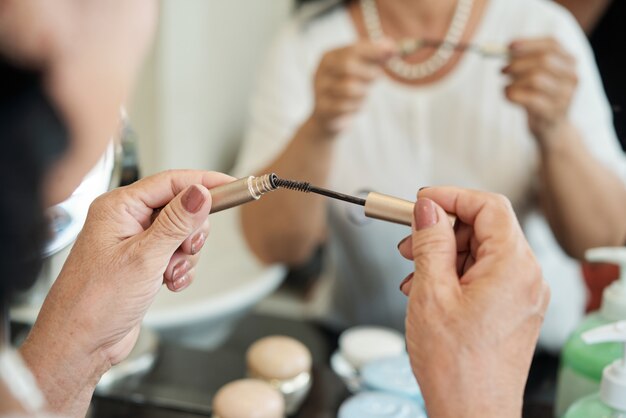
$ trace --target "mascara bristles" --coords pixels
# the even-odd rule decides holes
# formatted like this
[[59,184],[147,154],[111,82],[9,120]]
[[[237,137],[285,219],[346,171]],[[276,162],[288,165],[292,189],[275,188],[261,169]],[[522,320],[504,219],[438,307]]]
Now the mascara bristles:
[[273,184],[278,187],[306,193],[313,193],[359,205],[364,206],[366,202],[365,199],[329,190],[314,186],[307,182],[302,182],[278,178],[277,175],[273,180]]
[[283,179],[279,178],[275,178],[275,183],[277,187],[289,189],[302,192],[308,193],[311,191],[311,187],[310,183]]

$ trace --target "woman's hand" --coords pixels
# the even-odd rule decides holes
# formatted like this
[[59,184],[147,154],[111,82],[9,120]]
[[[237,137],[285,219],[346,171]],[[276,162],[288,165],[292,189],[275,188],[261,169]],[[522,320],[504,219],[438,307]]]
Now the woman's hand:
[[527,111],[529,128],[533,134],[543,145],[550,140],[552,132],[559,131],[561,127],[568,124],[568,112],[578,83],[575,58],[567,52],[563,48],[557,41],[551,38],[543,38],[514,41],[510,47],[511,61],[501,72],[510,76],[510,83],[505,90],[505,94],[510,101],[524,107]]
[[[429,415],[435,417],[473,416],[490,417],[520,417],[523,392],[533,352],[549,299],[549,292],[537,262],[523,234],[508,200],[497,195],[454,188],[437,187],[422,190],[415,206],[414,233],[401,242],[399,249],[403,256],[414,261],[416,271],[403,282],[401,289],[409,298],[406,322],[407,344],[413,369],[422,389]],[[454,231],[445,213],[454,213],[459,217]]]
[[135,344],[143,317],[163,284],[173,291],[180,291],[192,282],[199,253],[209,232],[208,216],[211,208],[210,188],[234,180],[228,175],[201,171],[180,171],[165,172],[141,180],[132,185],[114,190],[96,199],[90,208],[86,223],[47,298],[31,334],[22,349],[22,353],[36,375],[55,411],[76,416],[73,386],[80,383],[77,389],[91,391],[102,373],[109,367],[125,358]]
[[384,73],[382,65],[395,53],[396,48],[393,42],[388,40],[384,40],[379,42],[361,41],[353,45],[329,51],[322,57],[314,79],[315,99],[315,106],[311,119],[319,130],[326,135],[334,136],[347,127],[353,116],[361,107],[371,83]]

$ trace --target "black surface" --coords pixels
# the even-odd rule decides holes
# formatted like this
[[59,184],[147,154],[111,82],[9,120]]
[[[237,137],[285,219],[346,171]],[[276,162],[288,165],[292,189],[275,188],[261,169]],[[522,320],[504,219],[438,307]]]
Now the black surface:
[[[309,396],[295,417],[300,418],[334,418],[341,403],[349,394],[339,379],[329,368],[330,356],[337,346],[337,336],[327,332],[311,323],[265,316],[251,315],[240,323],[233,334],[220,349],[209,351],[196,350],[165,343],[161,345],[159,358],[152,371],[145,376],[121,382],[110,394],[94,396],[92,418],[138,417],[163,418],[189,418],[210,417],[210,405],[213,394],[226,383],[244,376],[244,356],[247,349],[252,343],[263,336],[280,334],[291,336],[300,340],[311,350],[313,357],[313,386]],[[525,395],[524,418],[552,418],[552,414],[558,357],[546,354],[537,354],[534,359]]]
[[252,315],[241,322],[231,337],[218,350],[206,351],[186,348],[162,342],[157,361],[152,371],[142,377],[129,379],[118,384],[106,394],[96,394],[93,399],[91,416],[95,418],[114,417],[194,418],[211,416],[210,409],[212,396],[225,384],[233,380],[245,377],[245,352],[250,345],[261,337],[269,335],[287,335],[298,339],[310,349],[313,356],[313,385],[309,396],[295,417],[302,418],[316,418],[335,417],[339,405],[349,394],[341,381],[329,368],[329,359],[336,345],[336,337],[309,323],[263,316]]

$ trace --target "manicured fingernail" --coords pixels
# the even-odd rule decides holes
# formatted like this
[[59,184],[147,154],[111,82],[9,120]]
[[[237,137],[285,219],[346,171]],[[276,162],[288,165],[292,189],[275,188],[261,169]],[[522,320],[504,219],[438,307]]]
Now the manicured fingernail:
[[172,281],[175,282],[185,275],[187,273],[188,267],[188,260],[184,260],[180,262],[173,268],[172,273]]
[[400,291],[403,291],[403,287],[413,278],[414,273],[412,271],[410,274],[406,276],[400,284],[399,287]]
[[399,250],[402,245],[410,238],[410,236],[406,236],[408,237],[403,238],[398,244],[397,246],[398,250]]
[[188,275],[185,275],[173,282],[173,287],[176,292],[180,291],[187,287],[189,284]]
[[190,213],[197,213],[203,205],[206,199],[205,196],[197,185],[191,185],[188,189],[182,199],[183,207]]
[[191,253],[194,254],[198,253],[202,247],[205,241],[205,236],[203,232],[200,232],[197,236],[192,239],[191,246]]
[[415,226],[417,230],[421,230],[429,228],[435,225],[438,221],[438,217],[436,209],[435,204],[432,200],[425,198],[419,198],[416,203],[414,208]]

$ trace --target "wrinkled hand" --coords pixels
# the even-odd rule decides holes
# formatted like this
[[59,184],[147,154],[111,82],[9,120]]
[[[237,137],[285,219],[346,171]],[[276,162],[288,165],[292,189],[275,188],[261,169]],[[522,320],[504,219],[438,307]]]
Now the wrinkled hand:
[[578,84],[575,58],[567,52],[563,48],[557,41],[551,38],[542,38],[514,41],[510,47],[511,61],[501,72],[510,76],[510,82],[505,91],[506,97],[512,102],[522,106],[527,110],[529,128],[533,134],[540,142],[549,140],[549,133],[568,121],[568,112]]
[[329,51],[322,57],[314,79],[315,101],[315,107],[311,118],[321,131],[332,135],[337,134],[348,126],[354,114],[360,109],[373,81],[383,74],[382,66],[394,53],[396,48],[392,41],[384,40],[379,42],[364,41],[345,47]]
[[[402,256],[415,262],[415,272],[401,284],[401,289],[409,298],[406,321],[407,344],[412,366],[423,392],[429,416],[438,417],[469,416],[494,417],[520,417],[523,392],[533,352],[549,299],[549,292],[537,262],[523,234],[508,200],[498,195],[454,188],[438,187],[421,190],[415,208],[414,232],[398,246]],[[446,212],[457,214],[458,220],[454,231],[447,218]]]
[[72,338],[71,344],[84,348],[86,353],[101,352],[113,365],[124,359],[135,344],[142,319],[163,283],[172,291],[182,290],[192,282],[200,250],[209,232],[208,216],[211,206],[210,188],[231,181],[231,177],[223,174],[200,171],[184,171],[180,170],[161,173],[141,180],[132,185],[114,190],[96,199],[90,208],[86,223],[44,305],[37,326],[45,332],[54,332],[59,337]]

